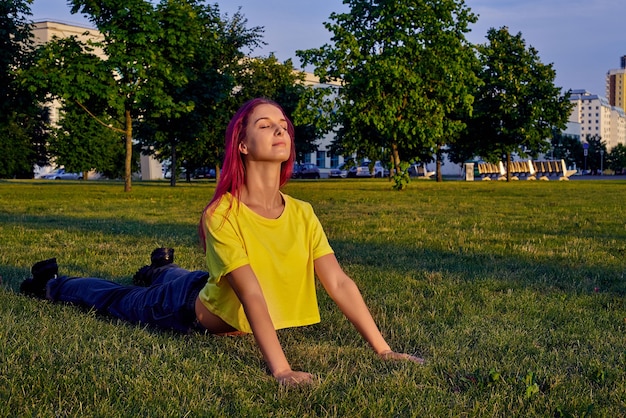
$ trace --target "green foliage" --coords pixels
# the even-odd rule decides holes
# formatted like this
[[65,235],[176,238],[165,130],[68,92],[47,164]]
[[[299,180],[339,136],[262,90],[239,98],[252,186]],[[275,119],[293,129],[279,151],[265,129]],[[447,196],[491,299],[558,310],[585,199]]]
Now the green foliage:
[[582,167],[585,169],[595,173],[599,172],[601,168],[605,164],[601,164],[601,159],[606,157],[608,154],[606,148],[606,144],[599,135],[592,135],[594,136],[588,134],[585,139],[585,141],[588,145],[588,149],[587,158],[583,157],[584,159]]
[[[185,107],[173,108],[173,113],[165,111],[160,104],[147,102],[144,107],[145,111],[143,122],[138,128],[138,136],[146,151],[162,160],[169,159],[172,171],[177,171],[183,164],[189,173],[199,167],[213,166],[218,164],[223,143],[223,133],[228,121],[225,115],[224,105],[235,85],[233,68],[243,58],[242,47],[257,45],[259,39],[258,28],[247,29],[245,19],[238,13],[229,20],[221,20],[217,5],[204,5],[200,1],[180,1],[161,2],[157,9],[161,30],[160,41],[163,55],[168,63],[164,76],[159,72],[153,76],[162,78],[164,90],[174,102],[185,103]],[[182,80],[167,78],[168,73],[175,73],[184,76]],[[172,176],[170,184],[175,185],[176,176]]]
[[318,293],[322,322],[318,325],[279,331],[279,337],[294,368],[314,373],[319,379],[310,389],[281,389],[267,372],[253,337],[221,338],[199,334],[182,336],[118,322],[70,306],[31,299],[15,293],[35,260],[57,256],[62,274],[103,277],[128,284],[137,268],[147,263],[154,246],[175,246],[178,265],[197,270],[206,266],[197,239],[197,219],[215,189],[212,182],[184,184],[172,190],[166,182],[136,182],[131,196],[122,192],[117,182],[0,181],[0,360],[0,416],[273,416],[278,417],[355,416],[382,417],[497,416],[618,417],[626,414],[626,315],[626,232],[623,214],[626,192],[625,181],[515,182],[418,182],[401,193],[392,192],[386,179],[349,180],[292,182],[283,190],[294,197],[311,202],[344,269],[357,283],[384,335],[393,348],[426,357],[426,365],[379,361],[320,286]]
[[[233,20],[232,25],[222,23],[216,6],[206,6],[195,0],[163,0],[156,5],[147,0],[109,1],[71,0],[72,13],[84,13],[104,37],[102,42],[83,43],[74,38],[54,40],[41,48],[37,70],[30,73],[31,89],[47,94],[52,98],[60,97],[66,102],[76,102],[94,117],[124,136],[125,164],[125,190],[129,191],[133,160],[133,127],[142,121],[150,124],[156,144],[165,143],[159,150],[167,150],[166,146],[176,147],[177,141],[186,144],[188,148],[205,134],[215,119],[200,122],[208,112],[214,110],[216,101],[232,89],[233,85],[225,68],[241,55],[237,48],[259,42],[255,30],[244,33],[233,31],[241,22]],[[88,109],[87,103],[106,103],[106,109]],[[203,103],[195,117],[183,119],[199,103]],[[107,59],[101,59],[92,52],[95,47],[101,48]],[[141,137],[148,142],[146,130]]]
[[[327,98],[333,94],[333,87],[322,87],[308,88],[303,85],[294,84],[295,94],[290,95],[294,98],[288,100],[288,108],[293,110],[291,113],[292,119],[296,129],[296,150],[299,155],[304,154],[307,150],[311,152],[315,151],[314,146],[316,139],[322,137],[332,130],[334,112],[334,102]],[[297,129],[306,129],[302,141]],[[338,155],[342,153],[334,153],[331,148],[331,153]],[[296,94],[298,101],[294,103]]]
[[[238,90],[233,96],[233,101],[239,106],[251,98],[258,97],[267,97],[279,103],[294,123],[297,161],[304,161],[304,155],[318,150],[316,143],[322,134],[322,130],[315,128],[320,125],[316,117],[320,113],[315,109],[307,106],[311,97],[315,95],[312,88],[304,85],[304,72],[295,72],[291,60],[280,63],[273,54],[266,58],[250,58],[242,60],[237,79]],[[298,119],[294,117],[297,111]]]
[[574,136],[564,135],[559,131],[555,129],[551,142],[551,150],[550,154],[552,159],[563,159],[568,167],[575,165],[580,168],[583,168],[584,164],[584,151],[583,146],[579,138]]
[[[124,135],[125,165],[125,190],[130,190],[130,176],[136,157],[132,153],[133,134],[138,138],[145,152],[170,161],[173,171],[178,171],[181,160],[188,173],[199,167],[214,166],[220,163],[225,128],[234,111],[249,97],[266,96],[286,104],[286,111],[294,112],[305,87],[293,83],[302,81],[302,74],[294,74],[291,62],[279,64],[274,57],[256,60],[244,59],[243,48],[256,48],[261,42],[262,27],[246,28],[247,20],[238,12],[229,19],[221,17],[217,5],[208,5],[196,0],[164,0],[156,4],[146,0],[119,1],[119,0],[98,1],[72,0],[72,12],[85,14],[104,36],[103,42],[84,43],[75,38],[56,39],[39,49],[37,67],[28,73],[30,89],[48,99],[61,98],[65,106],[60,129],[52,143],[52,149],[61,164],[84,171],[93,168],[103,171],[116,171],[118,153],[109,146],[120,135]],[[302,152],[311,151],[319,132],[307,126],[297,126],[297,136]],[[94,48],[101,48],[107,58],[102,59],[95,55]],[[80,115],[79,107],[91,116],[93,121]],[[103,132],[99,126],[109,127],[113,132]],[[177,179],[172,175],[172,186]],[[240,86],[234,95],[234,86]]]
[[475,57],[465,35],[469,30],[468,25],[477,19],[461,0],[433,0],[382,2],[359,0],[349,0],[350,13],[333,13],[325,26],[333,35],[332,44],[297,53],[305,65],[312,64],[321,81],[339,80],[342,84],[336,100],[336,115],[333,122],[340,127],[334,149],[346,155],[356,153],[357,158],[366,157],[376,160],[380,149],[387,149],[393,156],[394,164],[435,153],[436,147],[456,136],[464,127],[459,117],[471,110],[472,98],[470,88],[477,82],[473,70]]
[[[49,151],[55,156],[55,164],[63,167],[69,172],[88,172],[92,170],[110,175],[117,172],[114,178],[123,177],[124,169],[124,151],[122,134],[102,125],[101,123],[108,124],[110,117],[105,113],[99,113],[97,119],[85,112],[84,108],[71,101],[64,103],[58,125],[50,139]],[[103,109],[92,99],[86,102],[86,106],[96,112],[98,108]]]
[[525,395],[526,399],[530,399],[535,395],[540,392],[539,384],[536,381],[535,376],[533,372],[528,372],[524,378],[523,382],[526,388]]
[[[86,44],[75,38],[54,39],[41,47],[36,69],[30,72],[30,86],[50,100],[60,98],[67,102],[72,101],[82,105],[95,98],[106,103],[110,120],[115,121],[111,128],[124,135],[125,167],[125,191],[131,191],[133,121],[138,120],[142,102],[149,100],[167,107],[172,101],[162,90],[162,78],[152,77],[157,68],[168,65],[159,55],[159,24],[153,17],[153,6],[148,0],[132,0],[121,2],[117,0],[107,0],[95,2],[90,0],[72,0],[72,13],[80,12],[86,15],[104,37],[101,43],[91,42]],[[95,47],[101,48],[107,59],[101,59],[93,52]],[[179,74],[171,74],[170,79],[181,79]],[[95,112],[85,109],[95,117]]]
[[15,111],[9,111],[1,116],[0,141],[0,155],[2,155],[2,163],[0,167],[0,178],[32,178],[34,165],[44,165],[48,162],[47,153],[47,142],[49,135],[45,129],[48,118],[48,112],[32,102],[29,106],[24,106],[19,113]]
[[626,146],[623,144],[619,144],[611,149],[610,153],[608,154],[607,159],[608,168],[616,172],[624,172],[626,169]]
[[512,36],[505,26],[497,30],[493,28],[488,31],[487,37],[488,43],[477,46],[481,67],[478,74],[482,84],[477,87],[475,94],[474,112],[467,122],[468,127],[466,136],[453,146],[454,162],[459,163],[473,156],[479,156],[489,161],[495,161],[515,153],[522,157],[533,156],[548,150],[553,129],[564,129],[571,107],[568,94],[563,95],[560,89],[553,84],[556,74],[551,64],[546,65],[541,62],[537,51],[532,47],[527,47],[521,33]]
[[2,158],[0,169],[0,178],[32,178],[34,164],[47,162],[45,124],[48,116],[37,103],[36,98],[23,86],[23,72],[32,65],[32,35],[31,30],[29,0],[1,0],[0,5],[0,99],[0,154]]
[[393,183],[392,188],[395,190],[403,190],[409,186],[410,180],[410,176],[408,170],[410,164],[405,162],[401,162],[391,176],[391,179]]
[[11,102],[7,102],[6,98],[15,100],[15,85],[16,75],[15,68],[20,66],[28,56],[28,53],[32,45],[31,23],[27,20],[30,13],[29,0],[2,0],[0,3],[0,95],[3,99],[0,103],[2,110],[11,109]]

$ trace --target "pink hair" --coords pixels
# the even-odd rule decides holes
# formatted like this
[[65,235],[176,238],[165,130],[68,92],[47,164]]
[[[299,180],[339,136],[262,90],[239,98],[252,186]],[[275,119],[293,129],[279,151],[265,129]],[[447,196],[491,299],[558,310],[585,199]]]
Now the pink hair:
[[215,208],[217,204],[227,192],[239,200],[242,187],[245,181],[245,165],[238,145],[245,140],[246,129],[249,116],[258,105],[267,104],[275,106],[282,112],[287,124],[287,130],[291,139],[291,151],[289,159],[281,164],[280,187],[287,183],[291,176],[295,159],[295,146],[294,142],[295,130],[292,123],[278,103],[266,98],[255,98],[242,105],[231,119],[226,130],[225,139],[225,155],[221,174],[213,197],[203,211],[198,229],[202,246],[206,252],[206,238],[203,224],[208,208]]

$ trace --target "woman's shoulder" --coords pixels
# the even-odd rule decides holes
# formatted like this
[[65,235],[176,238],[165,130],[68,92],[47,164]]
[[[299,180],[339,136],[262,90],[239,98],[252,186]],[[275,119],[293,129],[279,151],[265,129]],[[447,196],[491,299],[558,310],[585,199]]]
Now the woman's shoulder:
[[297,212],[306,216],[314,215],[314,211],[313,207],[309,202],[295,198],[289,195],[283,194],[284,199],[287,207],[290,212]]
[[282,193],[282,195],[287,205],[290,205],[296,208],[307,210],[313,210],[312,206],[309,202],[295,198],[289,195]]
[[238,200],[234,198],[234,197],[230,192],[226,192],[218,199],[213,202],[210,206],[210,208],[214,210],[218,210],[228,208],[232,206]]
[[221,224],[223,222],[222,219],[227,218],[233,209],[236,209],[237,203],[236,205],[237,200],[229,193],[226,193],[218,199],[212,202],[205,210],[205,214],[211,221],[215,222],[216,219],[219,219]]

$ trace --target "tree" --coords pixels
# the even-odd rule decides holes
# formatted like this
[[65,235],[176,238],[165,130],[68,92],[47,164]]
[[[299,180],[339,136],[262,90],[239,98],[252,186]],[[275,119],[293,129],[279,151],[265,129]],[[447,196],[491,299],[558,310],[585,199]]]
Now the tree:
[[265,97],[280,103],[288,117],[294,122],[296,155],[298,161],[302,161],[304,155],[317,150],[316,142],[323,135],[324,131],[316,123],[314,114],[317,112],[308,106],[308,98],[313,96],[307,92],[312,89],[304,85],[305,73],[295,71],[291,60],[280,63],[273,54],[266,58],[248,58],[241,61],[241,65],[237,78],[237,90],[233,95],[233,108],[237,108],[252,97]]
[[623,144],[619,144],[611,149],[611,150],[607,157],[607,161],[608,167],[616,173],[623,173],[626,168],[626,146]]
[[456,116],[471,111],[472,98],[469,86],[476,82],[472,68],[475,57],[464,35],[469,32],[468,25],[477,19],[461,0],[400,0],[396,1],[346,0],[350,8],[350,13],[330,14],[331,23],[325,23],[326,28],[334,34],[331,39],[334,44],[297,52],[304,65],[312,64],[321,82],[339,80],[342,84],[336,103],[336,122],[339,126],[337,137],[338,148],[348,154],[356,153],[358,157],[376,157],[365,153],[390,154],[397,174],[395,186],[403,189],[409,176],[401,166],[401,161],[409,161],[429,150],[432,156],[439,147],[463,128],[463,123]]
[[34,165],[43,165],[47,162],[46,148],[47,134],[45,126],[48,116],[47,112],[38,105],[36,97],[23,86],[22,79],[23,70],[32,64],[32,28],[28,18],[30,11],[28,0],[0,0],[0,153],[2,160],[0,167],[0,178],[17,177],[32,177]]
[[[147,103],[151,104],[151,109],[166,117],[172,117],[192,110],[194,105],[184,101],[178,101],[167,92],[165,85],[181,87],[186,81],[186,74],[173,70],[177,68],[165,52],[163,40],[176,35],[159,22],[160,15],[151,1],[145,0],[70,0],[72,13],[83,13],[96,26],[104,39],[100,42],[80,42],[77,38],[56,39],[42,47],[40,51],[37,72],[30,73],[33,85],[50,93],[51,98],[59,98],[66,102],[74,102],[81,107],[101,124],[124,136],[125,165],[124,172],[124,190],[130,192],[133,156],[133,127],[144,118],[143,112]],[[104,100],[108,107],[108,118],[104,121],[84,104],[94,97]],[[193,0],[161,0],[165,4],[186,4]],[[101,48],[106,58],[102,60],[92,52],[94,47]],[[183,14],[177,16],[183,23],[190,16]]]
[[574,166],[581,167],[583,166],[583,155],[584,153],[583,146],[578,137],[563,134],[560,130],[554,130],[552,139],[551,140],[551,158],[556,159],[563,159],[568,167]]
[[[479,77],[483,83],[476,88],[473,116],[468,120],[467,136],[460,143],[461,148],[471,144],[475,154],[489,161],[495,161],[504,157],[509,165],[513,152],[522,157],[548,151],[550,145],[548,140],[552,135],[553,129],[563,130],[570,114],[571,106],[568,94],[563,95],[560,89],[553,84],[556,74],[551,64],[546,65],[541,62],[537,51],[532,47],[527,47],[521,33],[512,36],[505,26],[497,30],[491,27],[487,35],[488,43],[477,46],[481,65]],[[468,155],[461,151],[459,155]]]
[[587,155],[584,159],[584,168],[592,173],[596,173],[597,174],[604,165],[601,161],[604,155],[607,155],[606,144],[599,135],[593,135],[588,134],[585,139],[585,142],[588,144]]
[[169,2],[161,4],[157,9],[160,15],[160,21],[165,36],[160,40],[164,56],[170,64],[170,70],[184,75],[185,83],[170,83],[164,77],[164,89],[176,101],[190,104],[193,110],[188,112],[164,113],[150,102],[144,103],[145,117],[137,132],[145,152],[151,153],[161,160],[169,159],[173,174],[170,181],[174,187],[181,160],[188,174],[198,167],[218,166],[222,155],[225,128],[234,111],[231,104],[232,93],[237,83],[237,74],[244,58],[243,48],[254,48],[260,45],[262,29],[258,27],[247,29],[247,21],[239,12],[230,17],[221,18],[216,5],[210,6],[191,1],[187,2]]
[[[207,99],[196,102],[194,111],[184,115],[179,119],[165,121],[154,120],[143,125],[142,134],[162,142],[150,142],[154,150],[176,149],[176,158],[170,160],[181,159],[188,174],[197,168],[212,165],[216,166],[216,175],[219,175],[219,165],[222,157],[225,129],[233,113],[246,101],[253,97],[264,97],[272,99],[281,104],[287,115],[294,121],[296,150],[299,156],[317,149],[315,143],[324,131],[316,123],[313,109],[306,106],[311,89],[304,85],[304,73],[294,71],[291,59],[281,64],[275,56],[248,58],[233,53],[231,61],[218,57],[221,63],[229,62],[228,66],[218,67],[220,74],[228,75],[231,79],[223,81],[226,88],[217,91],[221,97],[214,99],[210,108],[204,108],[207,104]],[[243,20],[237,15],[237,24],[242,30],[241,34],[258,34],[258,28],[244,30]],[[190,86],[188,97],[209,86],[208,82],[194,88]],[[177,138],[175,147],[171,145],[173,137]],[[178,140],[178,138],[188,138],[184,141]],[[228,45],[233,45],[233,41],[228,41]],[[148,133],[146,129],[151,129],[152,133]],[[199,114],[198,109],[205,109]],[[173,186],[176,181],[170,181]]]
[[[114,178],[124,178],[124,158],[123,137],[120,133],[101,125],[98,120],[103,121],[110,117],[103,110],[97,111],[104,108],[102,104],[95,103],[95,99],[93,98],[85,103],[86,107],[93,110],[98,116],[97,120],[86,112],[82,107],[73,102],[66,102],[60,112],[61,117],[49,141],[49,149],[51,154],[55,156],[55,164],[64,166],[67,172],[83,172],[83,178],[87,180],[89,171],[94,170]],[[133,158],[133,169],[137,168],[137,158]]]

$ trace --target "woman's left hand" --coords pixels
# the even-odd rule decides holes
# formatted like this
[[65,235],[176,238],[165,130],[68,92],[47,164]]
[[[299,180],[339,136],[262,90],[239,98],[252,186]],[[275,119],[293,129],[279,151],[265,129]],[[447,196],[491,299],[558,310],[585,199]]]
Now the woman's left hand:
[[425,360],[422,358],[412,355],[404,353],[399,353],[389,350],[378,354],[381,359],[386,360],[404,360],[414,362],[420,364],[424,364]]

